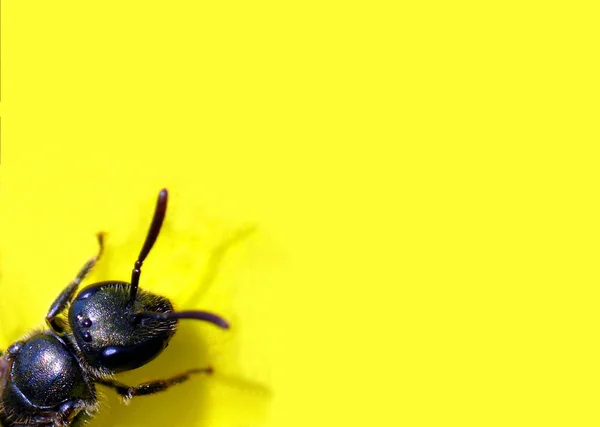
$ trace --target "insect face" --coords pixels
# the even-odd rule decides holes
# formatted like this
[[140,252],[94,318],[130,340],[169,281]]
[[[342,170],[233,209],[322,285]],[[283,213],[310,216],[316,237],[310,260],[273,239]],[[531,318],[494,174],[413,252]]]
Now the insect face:
[[85,359],[92,367],[113,372],[119,372],[137,368],[151,361],[162,352],[175,332],[177,319],[156,319],[135,317],[135,313],[145,312],[172,313],[174,308],[167,298],[140,290],[133,305],[129,305],[130,286],[127,282],[102,282],[89,286],[81,291],[70,307],[68,320],[77,343]]

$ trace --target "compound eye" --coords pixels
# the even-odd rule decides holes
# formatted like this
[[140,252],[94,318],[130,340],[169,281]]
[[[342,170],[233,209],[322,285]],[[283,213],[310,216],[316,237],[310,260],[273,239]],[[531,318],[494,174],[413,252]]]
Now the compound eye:
[[133,346],[109,346],[102,350],[98,358],[99,364],[116,372],[123,371],[132,370],[144,365],[152,360],[160,354],[167,345],[167,341],[161,338],[149,340]]

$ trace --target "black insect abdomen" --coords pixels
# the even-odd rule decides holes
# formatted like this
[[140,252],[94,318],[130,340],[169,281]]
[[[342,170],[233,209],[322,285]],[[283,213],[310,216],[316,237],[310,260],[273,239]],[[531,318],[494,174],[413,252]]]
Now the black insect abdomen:
[[75,399],[89,399],[93,393],[88,386],[78,362],[66,346],[55,336],[48,334],[40,334],[27,340],[15,358],[11,374],[12,385],[17,388],[30,403],[41,408],[53,407],[65,401]]
[[71,349],[64,344],[60,338],[50,331],[44,331],[35,334],[10,346],[0,359],[0,426],[8,427],[17,426],[27,426],[46,427],[58,425],[69,426],[83,414],[82,410],[94,412],[96,399],[94,384],[84,374]]

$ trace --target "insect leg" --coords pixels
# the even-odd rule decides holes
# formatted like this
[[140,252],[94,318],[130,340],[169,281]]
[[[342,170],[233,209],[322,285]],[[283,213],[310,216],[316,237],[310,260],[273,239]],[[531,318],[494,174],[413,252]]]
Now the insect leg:
[[210,374],[213,372],[213,368],[206,368],[202,369],[193,369],[170,378],[152,381],[133,386],[128,386],[119,382],[110,379],[97,381],[97,383],[113,388],[115,391],[125,399],[130,399],[136,396],[149,395],[165,390],[172,386],[179,384],[189,379],[190,375],[203,373],[204,374]]
[[77,275],[58,296],[51,306],[46,316],[46,321],[52,330],[62,333],[63,327],[56,317],[60,314],[73,299],[77,291],[79,285],[90,272],[93,268],[101,256],[104,248],[103,240],[104,234],[99,232],[97,236],[99,247],[97,255],[89,259],[84,265]]
[[[71,426],[74,418],[81,409],[81,405],[80,402],[74,401],[70,401],[61,405],[61,407],[57,410],[44,411],[31,416],[25,423],[26,426]],[[22,425],[20,422],[14,425]]]

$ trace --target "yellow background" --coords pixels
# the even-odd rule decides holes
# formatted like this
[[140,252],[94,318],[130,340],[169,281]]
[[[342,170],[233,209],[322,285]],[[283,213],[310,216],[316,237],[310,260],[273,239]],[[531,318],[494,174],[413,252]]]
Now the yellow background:
[[180,307],[212,309],[226,316],[235,327],[229,332],[186,322],[162,358],[122,379],[131,383],[210,363],[219,372],[210,379],[197,378],[160,396],[141,398],[125,408],[111,394],[94,425],[284,426],[592,426],[600,424],[598,320],[600,265],[598,115],[598,11],[591,2],[363,2],[2,1],[2,153],[0,179],[0,317],[3,347],[42,321],[49,304],[95,248],[94,232],[107,231],[107,254],[89,280],[127,279],[147,228],[157,191],[165,185],[172,193],[165,230],[143,268],[142,287],[171,296]]

